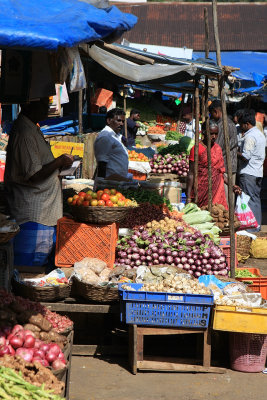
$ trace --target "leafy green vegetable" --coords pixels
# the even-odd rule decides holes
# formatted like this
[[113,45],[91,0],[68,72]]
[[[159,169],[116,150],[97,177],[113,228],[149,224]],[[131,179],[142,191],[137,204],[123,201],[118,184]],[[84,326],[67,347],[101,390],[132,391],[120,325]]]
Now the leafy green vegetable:
[[165,140],[170,140],[179,141],[180,138],[184,136],[179,132],[175,131],[167,131],[165,138]]
[[247,269],[241,269],[237,268],[235,271],[235,277],[238,278],[247,278],[252,277],[250,278],[254,277],[253,278],[259,277],[259,276],[252,273]]
[[180,139],[179,144],[179,149],[180,153],[185,152],[187,154],[189,154],[191,149],[194,145],[194,140],[186,136],[184,136]]
[[160,195],[157,191],[141,189],[133,190],[135,189],[129,189],[125,190],[121,190],[121,193],[127,198],[134,200],[138,203],[148,203],[156,205],[160,205],[165,204],[171,212],[173,209],[170,202],[167,198],[166,198]]

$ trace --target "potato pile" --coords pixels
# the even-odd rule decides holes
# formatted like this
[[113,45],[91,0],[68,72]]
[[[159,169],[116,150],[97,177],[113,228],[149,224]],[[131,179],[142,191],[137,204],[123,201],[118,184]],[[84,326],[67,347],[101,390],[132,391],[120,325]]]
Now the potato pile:
[[[229,229],[229,210],[226,210],[224,206],[220,204],[216,203],[212,205],[211,215],[216,225],[222,230]],[[241,225],[240,224],[236,216],[234,216],[234,227],[237,228]],[[208,206],[205,206],[200,209],[204,210],[208,210]]]
[[181,221],[177,221],[174,219],[170,219],[172,218],[165,217],[165,218],[159,221],[153,220],[152,222],[148,222],[146,225],[147,230],[151,232],[151,231],[155,231],[158,229],[159,229],[163,232],[168,233],[172,232],[176,232],[176,230],[177,226],[183,224]]

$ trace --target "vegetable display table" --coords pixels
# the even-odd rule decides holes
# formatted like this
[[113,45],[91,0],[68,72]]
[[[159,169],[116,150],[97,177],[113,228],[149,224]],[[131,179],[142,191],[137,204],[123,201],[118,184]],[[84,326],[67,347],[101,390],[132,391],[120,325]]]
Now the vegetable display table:
[[[137,370],[175,371],[180,372],[201,372],[224,373],[227,371],[223,368],[211,367],[211,345],[210,328],[205,329],[195,328],[177,328],[149,327],[134,325],[129,325],[129,361],[131,370],[133,374],[137,374]],[[144,355],[144,335],[177,335],[179,334],[203,334],[203,356],[202,365],[199,365],[199,360],[194,360],[196,364],[190,364],[188,360],[171,358],[149,357]]]
[[[73,298],[68,298],[63,301],[57,302],[56,303],[44,302],[40,303],[52,311],[66,313],[77,313],[100,314],[119,315],[119,303],[111,304],[97,304],[83,303]],[[124,353],[128,349],[123,346],[114,345],[86,344],[88,345],[83,344],[79,345],[73,345],[72,355],[86,356],[100,354],[120,354]],[[104,332],[103,337],[104,339]]]

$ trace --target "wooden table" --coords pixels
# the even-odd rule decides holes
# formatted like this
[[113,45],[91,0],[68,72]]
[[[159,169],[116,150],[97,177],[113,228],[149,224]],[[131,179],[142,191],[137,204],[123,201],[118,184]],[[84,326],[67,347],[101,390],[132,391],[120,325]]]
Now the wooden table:
[[[75,299],[73,298],[68,298],[63,301],[59,301],[55,303],[47,302],[40,303],[45,306],[52,311],[56,312],[67,313],[79,313],[102,314],[119,314],[120,308],[119,303],[109,304],[98,304],[82,303],[82,299],[80,303]],[[127,353],[127,349],[125,346],[113,345],[107,345],[94,344],[90,345],[73,345],[73,349],[72,354],[75,355],[87,356],[91,355],[104,354],[108,355],[115,354],[123,354]]]
[[[178,372],[204,372],[223,373],[227,371],[223,368],[211,367],[211,341],[210,328],[199,329],[191,328],[176,328],[129,325],[129,361],[131,370],[133,374],[137,374],[137,370],[177,371]],[[203,354],[202,365],[198,365],[199,360],[192,360],[196,363],[191,364],[186,360],[171,358],[147,357],[144,356],[144,335],[176,335],[178,334],[203,334]]]

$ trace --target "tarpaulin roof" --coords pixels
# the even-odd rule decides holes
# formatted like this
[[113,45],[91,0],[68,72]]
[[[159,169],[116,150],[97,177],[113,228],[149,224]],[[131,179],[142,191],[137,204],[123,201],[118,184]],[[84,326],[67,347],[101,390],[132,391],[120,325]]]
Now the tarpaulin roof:
[[[240,68],[240,71],[236,71],[231,74],[239,79],[249,81],[255,82],[259,87],[262,80],[267,73],[267,53],[259,52],[245,51],[247,52],[222,52],[221,57],[222,65],[230,66]],[[196,60],[200,57],[204,57],[204,53],[196,52],[193,52],[193,59]],[[211,52],[209,56],[211,59],[216,60],[216,53]]]
[[35,48],[50,50],[56,50],[59,46],[66,47],[72,47],[80,43],[88,42],[103,38],[115,33],[121,34],[130,29],[137,23],[137,17],[131,14],[121,12],[118,8],[114,6],[104,9],[99,9],[86,2],[78,0],[1,0],[0,41],[0,47]]
[[[126,50],[132,53],[140,54],[155,61],[153,65],[149,64],[140,65],[130,60],[124,55],[114,54],[104,49],[100,46],[94,45],[83,46],[83,50],[88,53],[93,61],[88,66],[88,70],[91,80],[111,81],[114,83],[142,83],[157,84],[170,83],[185,82],[198,75],[217,75],[221,73],[221,69],[213,62],[210,64],[203,62],[195,62],[191,60],[181,59],[157,55],[152,53],[145,52],[125,46],[115,45],[120,49]],[[132,55],[134,60],[135,54]]]

